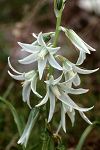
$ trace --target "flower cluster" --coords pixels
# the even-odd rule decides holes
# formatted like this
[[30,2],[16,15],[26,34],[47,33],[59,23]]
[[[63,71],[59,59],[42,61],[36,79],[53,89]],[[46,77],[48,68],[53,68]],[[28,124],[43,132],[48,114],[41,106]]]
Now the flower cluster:
[[[83,69],[79,66],[83,63],[86,58],[86,53],[90,54],[91,51],[95,51],[95,49],[94,49],[84,42],[73,30],[65,28],[61,26],[59,30],[63,31],[68,39],[69,39],[79,52],[79,56],[77,61],[75,64],[71,62],[66,58],[60,55],[57,55],[57,52],[62,48],[58,47],[53,47],[52,41],[55,35],[55,33],[54,32],[44,33],[44,35],[41,31],[38,35],[33,34],[33,35],[36,39],[33,43],[29,44],[22,43],[18,42],[22,49],[21,48],[22,53],[24,51],[28,52],[28,56],[18,61],[21,64],[27,65],[32,63],[37,62],[37,70],[31,70],[28,72],[22,72],[16,71],[13,67],[10,62],[10,58],[8,58],[8,64],[10,68],[14,73],[14,74],[9,71],[8,72],[10,76],[16,80],[20,80],[23,81],[23,89],[22,93],[23,101],[27,103],[31,109],[32,107],[30,103],[30,93],[31,91],[37,96],[42,99],[39,104],[38,104],[34,107],[39,107],[45,104],[49,101],[50,101],[50,108],[49,113],[48,122],[50,122],[54,114],[55,110],[56,102],[59,101],[61,105],[61,119],[60,123],[64,131],[66,132],[65,117],[66,113],[68,115],[72,123],[72,125],[74,125],[75,117],[75,110],[77,110],[83,119],[90,124],[92,124],[91,123],[84,113],[92,109],[94,107],[87,108],[83,108],[79,106],[70,98],[69,94],[72,94],[77,95],[82,94],[88,92],[88,90],[86,89],[80,88],[73,88],[73,84],[76,87],[80,85],[81,81],[79,75],[80,74],[89,74],[97,71],[98,69],[91,70]],[[42,80],[44,75],[45,75],[46,79],[44,82],[44,84],[46,88],[46,93],[44,98],[38,93],[36,89],[37,81]],[[53,68],[60,71],[61,75],[57,79],[53,79],[55,78],[53,72],[51,74],[50,69]],[[57,61],[57,59],[60,60],[60,65]],[[23,143],[21,140],[20,143],[22,142]]]

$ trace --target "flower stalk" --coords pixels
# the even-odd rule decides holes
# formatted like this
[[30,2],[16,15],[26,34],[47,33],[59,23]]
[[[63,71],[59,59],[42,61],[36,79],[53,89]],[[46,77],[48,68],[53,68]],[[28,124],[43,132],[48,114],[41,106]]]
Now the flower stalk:
[[[66,0],[54,0],[54,6],[55,14],[57,19],[56,24],[56,28],[55,32],[51,32],[45,33],[40,32],[39,34],[31,34],[34,36],[35,40],[33,43],[29,44],[18,42],[21,48],[21,52],[27,52],[28,54],[29,55],[17,61],[23,65],[31,64],[35,62],[37,62],[37,69],[31,70],[27,72],[20,72],[13,68],[13,67],[10,61],[10,58],[8,58],[9,71],[8,72],[9,75],[16,80],[19,80],[23,82],[22,98],[24,102],[26,102],[31,110],[25,129],[23,133],[18,142],[18,144],[23,144],[26,148],[28,141],[31,132],[34,125],[37,120],[39,114],[40,113],[36,111],[43,105],[45,105],[46,109],[45,109],[48,116],[48,121],[46,117],[45,120],[47,120],[45,128],[44,135],[42,150],[44,150],[48,149],[48,144],[49,146],[51,136],[49,136],[47,124],[51,121],[54,115],[56,107],[56,103],[59,102],[61,111],[61,117],[59,126],[55,135],[56,137],[61,127],[66,134],[66,113],[70,119],[72,126],[74,126],[75,118],[75,114],[76,110],[78,111],[80,115],[88,124],[92,124],[92,122],[86,117],[85,113],[93,108],[93,106],[88,108],[81,107],[75,103],[75,100],[72,100],[69,94],[76,95],[84,94],[84,93],[88,92],[88,89],[78,88],[77,88],[81,83],[80,74],[88,74],[96,72],[98,68],[93,70],[83,69],[79,66],[83,64],[83,63],[86,58],[87,53],[91,55],[91,51],[95,51],[95,49],[90,46],[81,39],[72,29],[68,29],[64,27],[61,26],[61,23],[62,15]],[[77,61],[75,64],[73,63],[65,57],[61,55],[57,55],[57,53],[61,48],[62,47],[57,47],[58,38],[61,31],[65,33],[66,38],[68,38],[72,44],[76,47],[79,53],[79,56]],[[43,82],[43,86],[45,86],[46,90],[45,96],[43,98],[43,95],[37,92],[37,84],[41,79]],[[30,96],[31,92],[35,95],[40,98],[40,102],[33,107],[32,106],[30,100]],[[54,71],[55,71],[57,70],[59,71],[61,75],[59,77],[55,77]],[[60,65],[57,61],[57,57],[61,63]],[[63,149],[62,145],[59,149]],[[45,75],[45,79],[44,81],[44,77]],[[53,131],[52,134],[53,136]]]
[[[56,26],[55,36],[53,46],[56,47],[57,45],[58,40],[60,31],[59,28],[61,24],[61,21],[63,9],[63,5],[64,5],[62,1],[62,5],[61,8],[58,13],[57,17]],[[54,8],[56,4],[55,5],[56,1],[57,0],[54,0]]]

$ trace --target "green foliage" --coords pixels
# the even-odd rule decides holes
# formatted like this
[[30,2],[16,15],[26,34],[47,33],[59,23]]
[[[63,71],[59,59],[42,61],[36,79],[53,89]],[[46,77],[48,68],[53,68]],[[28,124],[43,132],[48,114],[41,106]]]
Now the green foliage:
[[23,130],[22,123],[21,122],[23,121],[21,121],[19,116],[16,110],[10,102],[1,97],[0,98],[0,102],[1,100],[4,104],[5,102],[5,104],[10,110],[14,118],[14,120],[18,129],[19,134],[20,136]]
[[76,148],[76,150],[82,150],[82,147],[87,137],[94,128],[98,126],[100,127],[100,122],[94,122],[94,123],[86,128],[82,135]]

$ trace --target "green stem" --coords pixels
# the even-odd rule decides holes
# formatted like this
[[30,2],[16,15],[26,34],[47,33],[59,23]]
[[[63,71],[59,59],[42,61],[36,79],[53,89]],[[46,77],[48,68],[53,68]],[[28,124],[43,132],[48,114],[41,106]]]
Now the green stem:
[[53,46],[56,47],[58,40],[60,31],[59,28],[61,24],[62,13],[63,11],[63,7],[62,7],[57,18],[56,28],[54,41]]

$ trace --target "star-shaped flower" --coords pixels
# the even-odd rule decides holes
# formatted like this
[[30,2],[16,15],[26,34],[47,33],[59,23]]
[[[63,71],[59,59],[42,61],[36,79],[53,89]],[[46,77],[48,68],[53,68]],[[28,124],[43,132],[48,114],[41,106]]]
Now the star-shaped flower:
[[42,97],[38,92],[37,94],[36,87],[38,76],[38,75],[37,71],[33,70],[26,73],[25,72],[23,73],[16,71],[12,66],[8,57],[8,64],[10,68],[11,68],[13,72],[17,74],[18,75],[12,74],[9,70],[8,73],[9,75],[16,80],[24,81],[23,82],[22,84],[23,88],[22,94],[23,100],[25,103],[26,101],[28,105],[31,109],[30,100],[30,93],[32,89],[32,92],[40,98],[42,98]]
[[[54,80],[53,76],[51,76],[48,78],[50,79],[44,82],[47,84],[47,92],[45,96],[41,102],[37,105],[35,106],[38,107],[46,103],[47,103],[48,99],[50,99],[50,109],[49,113],[48,122],[50,122],[53,116],[55,108],[55,104],[56,98],[62,103],[61,114],[62,114],[61,121],[63,123],[61,123],[64,130],[65,131],[66,131],[65,128],[64,120],[62,119],[65,119],[65,113],[67,112],[68,116],[69,114],[72,122],[73,124],[74,122],[73,115],[74,109],[79,111],[79,113],[84,114],[83,117],[86,121],[86,118],[84,118],[85,114],[82,112],[85,112],[90,110],[94,107],[88,108],[82,108],[80,107],[76,104],[75,103],[68,95],[69,93],[72,94],[82,94],[87,92],[88,90],[80,88],[79,89],[75,89],[71,87],[69,87],[69,83],[74,79],[74,76],[68,80],[64,82],[60,83],[61,78],[62,80],[62,74],[60,77],[55,80]],[[73,111],[68,111],[71,110]]]
[[22,64],[29,64],[34,62],[37,61],[38,63],[39,78],[41,79],[45,68],[47,63],[47,61],[48,61],[50,65],[54,68],[59,69],[57,70],[62,70],[62,68],[57,62],[55,59],[54,54],[55,56],[56,52],[61,48],[59,47],[53,48],[53,45],[50,43],[45,43],[45,41],[44,41],[42,32],[40,33],[39,34],[36,38],[38,39],[33,43],[31,44],[26,44],[18,42],[18,43],[22,48],[24,50],[32,54],[30,54],[30,55],[18,61]]
[[76,75],[73,81],[73,84],[76,86],[80,85],[81,80],[80,79],[80,78],[78,74],[90,74],[95,72],[99,70],[99,68],[92,70],[83,69],[79,67],[78,67],[77,63],[75,64],[71,62],[67,59],[63,57],[63,61],[64,59],[63,64],[63,70],[66,80],[75,74],[76,74]]

